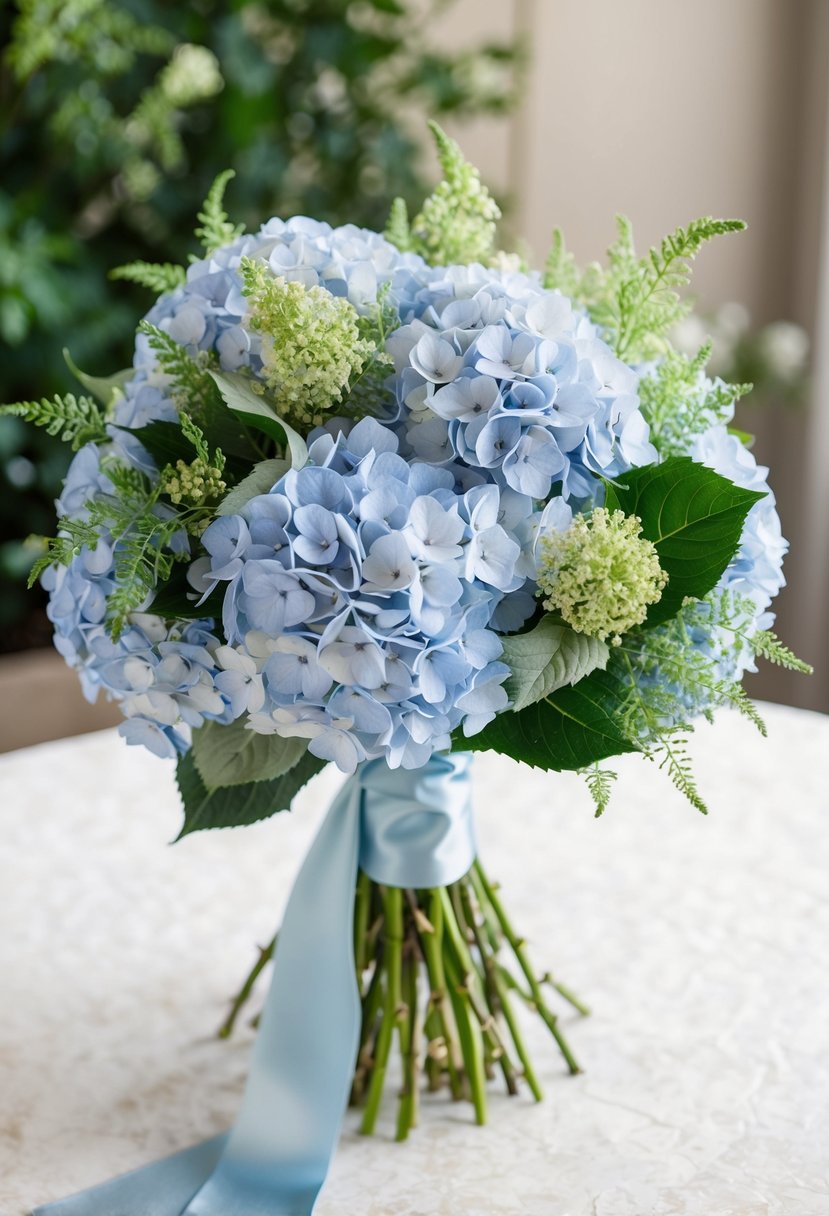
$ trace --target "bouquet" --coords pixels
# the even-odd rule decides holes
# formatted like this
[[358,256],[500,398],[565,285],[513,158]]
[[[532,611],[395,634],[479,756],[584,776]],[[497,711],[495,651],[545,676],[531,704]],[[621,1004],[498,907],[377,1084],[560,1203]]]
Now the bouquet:
[[[703,219],[679,229],[641,259],[623,218],[606,264],[577,268],[558,230],[542,273],[497,246],[498,208],[454,142],[432,127],[444,178],[413,219],[398,199],[384,234],[297,217],[271,220],[249,235],[229,221],[222,202],[229,172],[215,182],[199,220],[203,253],[186,267],[132,263],[116,272],[161,294],[139,327],[133,368],[105,380],[75,370],[85,393],[3,408],[66,438],[76,450],[58,505],[59,527],[32,569],[48,589],[56,644],[92,699],[101,692],[120,703],[125,741],[176,761],[186,832],[247,824],[289,807],[296,792],[328,762],[350,776],[300,876],[276,947],[276,978],[260,1030],[250,1092],[229,1145],[202,1163],[188,1193],[218,1194],[253,1156],[265,1177],[280,1153],[261,1128],[281,1121],[257,1076],[269,1075],[328,1119],[317,1156],[327,1159],[347,1095],[363,1107],[363,1131],[373,1130],[395,1042],[403,1058],[396,1133],[402,1140],[416,1122],[421,1084],[469,1099],[483,1122],[487,1078],[498,1071],[512,1094],[522,1081],[541,1098],[514,1007],[525,1002],[549,1027],[571,1072],[579,1070],[551,1004],[560,998],[587,1012],[566,986],[537,971],[475,849],[467,787],[470,754],[486,748],[546,770],[583,772],[599,815],[609,802],[614,773],[602,762],[630,751],[656,761],[697,810],[706,810],[685,750],[693,721],[729,704],[763,727],[740,682],[758,658],[806,670],[769,629],[786,547],[766,475],[731,422],[739,389],[705,375],[708,344],[689,356],[668,342],[686,308],[677,293],[703,243],[744,227],[739,221]],[[353,990],[349,1015],[323,1027],[333,975]],[[226,1033],[274,947],[259,959],[234,1004]],[[306,1056],[296,1046],[304,1018],[315,1030]],[[310,1212],[324,1163],[301,1193]],[[305,1070],[290,1085],[291,1052]]]

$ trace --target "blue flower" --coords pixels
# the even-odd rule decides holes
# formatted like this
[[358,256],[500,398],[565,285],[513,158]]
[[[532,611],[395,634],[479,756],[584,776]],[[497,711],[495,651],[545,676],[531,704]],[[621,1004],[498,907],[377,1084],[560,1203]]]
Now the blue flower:
[[[362,759],[383,755],[390,764],[418,765],[435,748],[449,747],[451,732],[470,714],[482,726],[506,698],[502,685],[508,669],[497,662],[502,644],[487,625],[505,593],[523,585],[528,575],[516,573],[522,549],[501,525],[501,490],[493,484],[458,489],[454,471],[400,460],[395,433],[367,418],[357,425],[329,425],[311,438],[310,453],[319,463],[286,473],[268,494],[251,498],[239,516],[222,517],[209,526],[203,540],[211,562],[207,584],[224,583],[223,623],[234,653],[247,656],[261,678],[264,702],[248,706],[248,721],[255,731],[307,738],[312,754],[333,760],[347,771]],[[224,675],[214,681],[235,715],[249,693],[251,669]],[[505,505],[524,525],[533,514],[531,502],[521,511],[511,500]],[[225,647],[214,654],[226,666]],[[534,611],[530,595],[524,616]]]
[[[419,767],[437,750],[448,749],[458,728],[472,736],[508,706],[499,634],[521,629],[535,612],[535,547],[540,530],[568,527],[573,513],[602,500],[603,480],[658,459],[637,397],[641,373],[616,357],[588,318],[559,292],[544,289],[538,276],[477,266],[430,267],[413,254],[402,254],[376,233],[296,217],[274,221],[190,266],[184,285],[160,297],[146,318],[201,362],[262,379],[262,337],[251,329],[238,266],[243,257],[259,258],[277,275],[349,300],[362,317],[381,307],[395,317],[386,345],[393,369],[372,417],[332,419],[308,436],[309,464],[290,471],[233,515],[217,516],[193,547],[187,578],[202,600],[222,599],[221,621],[171,622],[154,615],[148,603],[115,642],[109,634],[106,605],[116,587],[115,546],[109,533],[45,576],[57,648],[79,672],[90,699],[102,691],[122,704],[125,737],[167,757],[186,751],[191,731],[207,721],[243,720],[255,731],[307,739],[310,752],[349,771],[366,758],[384,757],[391,766]],[[107,461],[120,458],[155,479],[156,463],[139,439],[143,426],[179,418],[173,390],[146,334],[136,339],[133,376],[114,407],[107,445],[81,448],[69,471],[58,509],[82,519],[88,501],[113,493]],[[743,597],[747,632],[767,624],[767,607],[781,585],[784,545],[771,495],[750,511],[739,551],[722,578],[719,594]],[[713,426],[689,445],[689,454],[741,485],[766,489],[765,472],[724,428]],[[732,674],[751,664],[751,654],[716,631],[710,604],[687,616],[692,643]]]

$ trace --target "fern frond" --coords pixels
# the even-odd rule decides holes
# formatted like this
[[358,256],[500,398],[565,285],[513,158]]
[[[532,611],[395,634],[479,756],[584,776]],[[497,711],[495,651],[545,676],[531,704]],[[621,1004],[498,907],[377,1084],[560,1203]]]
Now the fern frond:
[[412,239],[406,202],[402,197],[398,197],[393,200],[388,219],[384,231],[385,238],[402,252],[410,251],[412,244]]
[[185,282],[186,274],[184,267],[168,263],[150,263],[139,259],[115,268],[109,272],[109,279],[129,281],[159,294],[173,291]]
[[221,402],[221,397],[208,369],[210,356],[204,355],[199,356],[206,360],[204,364],[191,357],[187,350],[170,335],[156,326],[144,320],[138,326],[139,331],[147,336],[161,368],[171,381],[173,400],[181,412],[191,415],[198,415]]
[[244,233],[244,224],[235,225],[231,222],[223,204],[225,191],[228,183],[235,175],[235,170],[227,169],[218,175],[211,186],[202,208],[198,214],[199,226],[195,231],[195,236],[201,243],[206,254],[210,254],[219,248],[233,241]]
[[659,768],[665,770],[674,785],[697,811],[703,814],[708,814],[708,807],[700,793],[694,777],[690,759],[687,752],[687,738],[681,733],[665,732],[660,736],[654,751],[655,758],[661,753],[662,757]]
[[197,457],[206,463],[210,462],[209,450],[202,429],[185,414],[182,414],[180,418],[181,430],[185,437],[190,441],[196,452]]
[[672,349],[641,377],[639,389],[640,406],[649,425],[651,438],[662,456],[686,454],[690,436],[702,433],[715,425],[727,424],[733,415],[735,403],[752,388],[747,384],[730,384],[720,380],[708,381],[702,374],[705,360],[710,352],[710,344],[705,344],[693,359]]
[[100,538],[99,530],[88,521],[76,518],[65,518],[58,521],[58,535],[52,538],[40,537],[37,540],[42,551],[33,564],[29,572],[27,586],[32,588],[46,568],[54,564],[68,565],[81,551],[84,547],[95,549]]
[[98,404],[92,398],[68,393],[62,396],[57,394],[51,398],[0,405],[0,416],[15,416],[45,429],[48,434],[69,443],[75,451],[88,442],[103,442],[107,437],[105,416]]
[[602,769],[597,762],[591,767],[579,771],[584,778],[595,807],[595,818],[600,817],[608,807],[611,795],[613,784],[618,779],[618,774],[612,770]]
[[756,633],[747,639],[755,655],[784,668],[806,674],[813,674],[813,667],[799,658],[787,647],[780,640],[772,631],[764,630]]
[[[639,344],[645,338],[651,343],[665,335],[687,310],[676,293],[676,289],[687,284],[690,278],[690,263],[705,243],[717,236],[742,230],[747,226],[741,220],[703,217],[665,237],[658,248],[652,248],[646,257],[635,263],[635,270],[622,278],[616,297],[617,324],[612,343],[618,356],[629,360],[639,355]],[[625,233],[623,246],[617,245],[616,258],[632,253],[629,231]]]

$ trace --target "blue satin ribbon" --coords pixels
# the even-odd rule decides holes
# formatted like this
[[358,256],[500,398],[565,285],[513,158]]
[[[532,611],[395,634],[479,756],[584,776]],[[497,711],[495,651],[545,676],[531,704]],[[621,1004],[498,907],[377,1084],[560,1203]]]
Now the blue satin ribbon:
[[379,884],[420,889],[448,885],[466,874],[476,855],[469,778],[470,754],[436,755],[419,771],[390,770],[382,760],[366,762],[338,793],[307,855],[292,890],[279,933],[271,985],[253,1051],[251,1070],[237,1121],[230,1132],[80,1194],[35,1209],[33,1216],[310,1216],[329,1167],[347,1104],[358,1050],[361,1010],[354,969],[353,910],[358,866]]

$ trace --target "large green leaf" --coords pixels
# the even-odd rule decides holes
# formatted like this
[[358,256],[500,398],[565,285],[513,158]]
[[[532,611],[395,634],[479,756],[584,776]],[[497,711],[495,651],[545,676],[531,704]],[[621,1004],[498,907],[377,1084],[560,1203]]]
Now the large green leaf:
[[195,455],[193,446],[183,433],[177,422],[156,420],[138,428],[118,427],[123,432],[136,438],[160,467],[181,459],[189,463]]
[[216,510],[216,515],[230,515],[238,513],[245,504],[256,496],[268,493],[290,467],[287,461],[274,458],[257,463],[251,472],[229,491]]
[[306,752],[296,765],[283,775],[272,780],[225,787],[211,791],[205,786],[196,767],[192,755],[189,751],[179,760],[177,768],[177,781],[184,808],[184,822],[177,840],[197,830],[243,826],[269,817],[278,812],[289,809],[293,798],[309,779],[324,767],[325,762]]
[[573,685],[597,668],[605,669],[610,654],[607,644],[578,632],[545,616],[535,628],[527,633],[503,637],[503,660],[511,668],[512,674],[505,686],[515,711],[519,711],[567,685]]
[[518,712],[502,712],[481,732],[457,744],[468,750],[493,750],[545,770],[578,770],[610,756],[640,750],[622,732],[619,726],[619,711],[625,695],[624,686],[607,672],[596,670],[573,686],[563,688]]
[[[193,445],[187,438],[177,422],[162,420],[155,420],[139,428],[117,427],[124,433],[135,437],[147,450],[159,467],[169,464],[174,464],[180,459],[189,464],[196,454]],[[250,459],[231,455],[225,452],[226,458],[223,477],[227,483],[234,484],[250,471]],[[211,433],[206,437],[213,443],[214,437]]]
[[659,601],[649,609],[646,623],[650,627],[675,616],[686,598],[696,599],[704,596],[715,586],[738,549],[745,520],[750,509],[765,494],[737,487],[732,482],[688,457],[670,457],[662,463],[630,470],[608,492],[608,506],[616,504],[627,514],[641,517],[643,535],[655,544],[661,565],[670,579]]
[[209,791],[226,786],[271,780],[281,776],[297,764],[307,750],[307,740],[299,738],[284,738],[278,735],[259,734],[247,728],[242,720],[225,725],[207,722],[193,734],[192,755],[200,776]]
[[81,371],[74,362],[68,349],[64,348],[62,353],[68,368],[85,389],[102,404],[106,407],[111,406],[114,400],[123,395],[122,391],[125,384],[135,376],[135,369],[130,367],[108,377],[97,377]]
[[286,447],[290,454],[292,467],[303,467],[307,461],[307,447],[303,438],[279,417],[268,402],[253,391],[249,379],[238,373],[211,371],[210,374],[218,387],[227,406],[234,413],[247,425],[262,432]]

